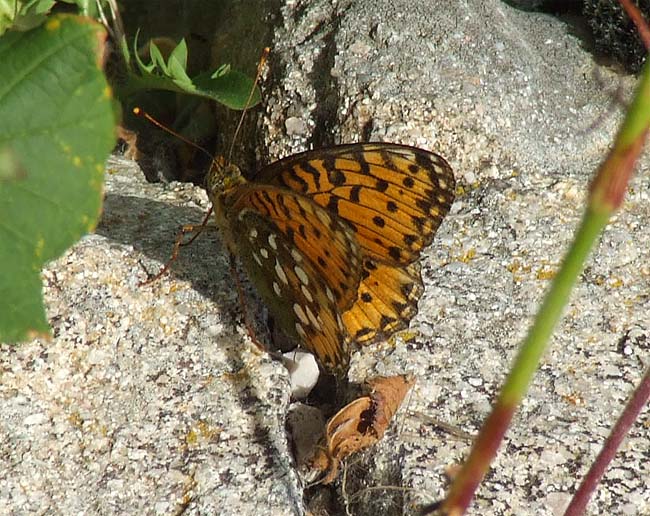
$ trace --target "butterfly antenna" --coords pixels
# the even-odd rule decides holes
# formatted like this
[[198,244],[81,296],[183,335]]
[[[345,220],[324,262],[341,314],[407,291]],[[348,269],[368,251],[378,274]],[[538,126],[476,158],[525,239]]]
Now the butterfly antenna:
[[255,79],[241,115],[237,126],[235,130],[227,158],[227,163],[231,163],[232,154],[234,150],[234,146],[239,132],[243,124],[243,122],[246,112],[249,108],[254,94],[266,64],[270,49],[269,47],[265,47],[262,53],[262,55],[258,63]]
[[160,122],[148,113],[144,111],[139,107],[133,107],[133,114],[146,120],[162,130],[174,136],[189,145],[197,149],[202,152],[213,162],[214,158],[213,154],[203,147],[196,143],[186,138]]

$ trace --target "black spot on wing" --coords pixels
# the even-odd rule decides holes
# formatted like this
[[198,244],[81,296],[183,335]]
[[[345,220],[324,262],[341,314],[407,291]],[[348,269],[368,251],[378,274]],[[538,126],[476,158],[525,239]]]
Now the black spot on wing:
[[405,234],[403,238],[405,245],[409,247],[411,246],[417,241],[418,237],[414,235],[410,234]]
[[380,192],[384,192],[388,189],[389,185],[390,184],[386,181],[382,179],[378,179],[375,186],[375,189]]
[[376,215],[378,216],[374,216],[372,220],[374,224],[378,227],[382,228],[384,227],[386,223],[384,219],[380,216]]
[[390,325],[394,324],[394,323],[398,320],[393,317],[388,316],[383,314],[380,320],[380,328],[385,328]]
[[360,199],[359,194],[361,189],[361,185],[356,185],[351,188],[350,193],[350,198],[349,196],[350,201],[357,203],[358,203]]

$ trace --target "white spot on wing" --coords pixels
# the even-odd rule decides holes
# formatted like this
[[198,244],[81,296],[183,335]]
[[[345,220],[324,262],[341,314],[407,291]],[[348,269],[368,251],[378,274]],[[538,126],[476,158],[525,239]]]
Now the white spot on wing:
[[288,285],[288,280],[284,271],[277,259],[276,258],[275,267],[274,267],[277,277],[286,285]]
[[304,270],[300,267],[296,265],[295,267],[294,265],[294,271],[296,275],[299,279],[303,285],[309,285],[309,279],[307,275]]
[[302,262],[302,256],[296,249],[292,249],[291,252],[291,254],[294,260],[298,263]]
[[262,263],[257,253],[253,252],[253,257],[255,261],[256,261],[259,266],[262,266]]
[[274,281],[273,284],[273,289],[277,296],[280,297],[281,297],[281,289],[278,283]]
[[313,298],[310,292],[305,285],[301,285],[301,290],[306,299],[311,303],[313,302]]
[[299,304],[295,303],[294,302],[293,309],[293,310],[297,317],[298,317],[302,324],[309,324],[309,320],[306,315],[303,309]]
[[325,210],[321,209],[322,210],[317,210],[316,214],[319,219],[324,225],[329,226],[331,223],[331,219],[327,212]]
[[269,254],[266,248],[260,248],[259,252],[263,258],[268,259],[269,255]]
[[316,317],[308,306],[306,306],[306,312],[309,319],[311,323],[317,330],[321,331],[322,329]]
[[326,287],[326,294],[328,299],[333,303],[335,302],[335,298],[330,288],[328,287]]
[[295,328],[297,333],[301,338],[305,339],[308,337],[307,336],[301,324],[297,322],[295,325]]
[[277,247],[276,236],[275,234],[270,234],[268,237],[268,242],[270,246],[273,250],[277,251]]

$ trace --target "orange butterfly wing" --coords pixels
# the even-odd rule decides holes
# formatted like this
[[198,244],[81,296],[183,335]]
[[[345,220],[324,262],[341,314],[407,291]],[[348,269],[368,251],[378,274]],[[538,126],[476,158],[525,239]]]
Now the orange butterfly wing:
[[360,250],[349,227],[307,198],[285,189],[248,183],[240,186],[225,194],[226,218],[224,230],[227,239],[233,243],[247,273],[282,330],[288,335],[298,339],[305,348],[313,352],[324,367],[339,374],[346,370],[349,359],[349,336],[341,318],[342,307],[348,307],[355,303],[360,274]]
[[296,154],[265,167],[254,179],[258,182],[277,185],[305,195],[337,217],[346,221],[353,230],[363,255],[362,275],[357,292],[357,300],[342,316],[346,328],[356,342],[365,343],[390,334],[404,327],[417,311],[417,302],[422,292],[422,284],[419,269],[414,263],[423,248],[430,244],[437,229],[453,202],[455,183],[452,169],[443,158],[433,153],[413,147],[386,143],[364,143],[339,146]]

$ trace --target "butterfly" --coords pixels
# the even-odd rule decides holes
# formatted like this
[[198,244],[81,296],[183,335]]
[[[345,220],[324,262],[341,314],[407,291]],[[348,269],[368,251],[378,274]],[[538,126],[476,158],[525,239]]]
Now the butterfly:
[[282,331],[316,356],[324,369],[340,377],[347,371],[352,345],[368,344],[404,328],[417,312],[417,303],[423,291],[418,258],[423,248],[430,244],[437,229],[453,203],[455,186],[452,169],[441,156],[415,147],[388,143],[358,143],[313,150],[286,157],[261,169],[251,182],[246,180],[236,166],[218,160],[207,175],[207,190],[214,207],[216,221],[230,253],[239,257],[244,269]]

